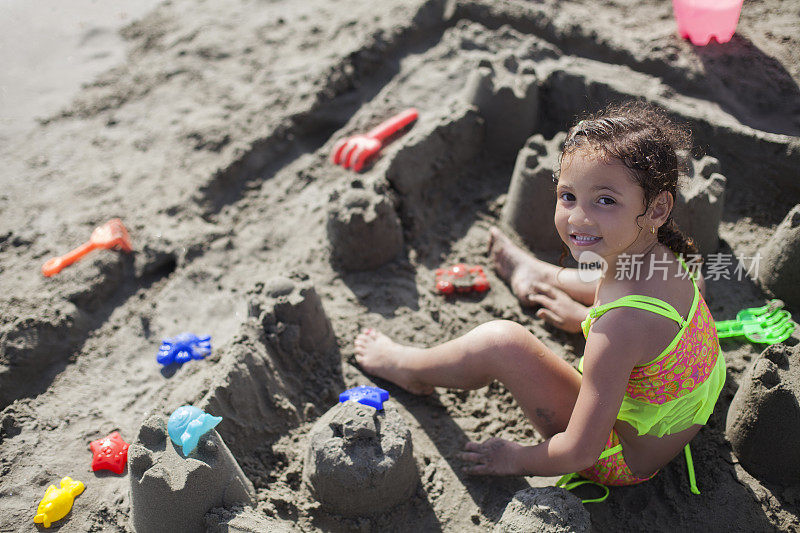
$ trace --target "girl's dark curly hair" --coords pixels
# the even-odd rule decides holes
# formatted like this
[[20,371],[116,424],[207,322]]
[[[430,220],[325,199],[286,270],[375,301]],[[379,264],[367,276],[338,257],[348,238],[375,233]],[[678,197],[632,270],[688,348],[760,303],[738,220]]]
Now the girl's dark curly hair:
[[[619,159],[630,171],[632,176],[644,191],[645,210],[637,218],[645,215],[647,209],[658,194],[665,190],[672,194],[673,200],[677,201],[678,182],[686,163],[679,154],[688,153],[691,146],[691,134],[687,128],[672,121],[662,110],[644,102],[635,101],[619,105],[611,105],[604,110],[581,120],[569,130],[559,161],[581,148],[588,147],[598,150],[605,156]],[[675,253],[685,255],[700,253],[692,238],[684,234],[678,227],[670,214],[665,224],[659,228],[657,239]]]

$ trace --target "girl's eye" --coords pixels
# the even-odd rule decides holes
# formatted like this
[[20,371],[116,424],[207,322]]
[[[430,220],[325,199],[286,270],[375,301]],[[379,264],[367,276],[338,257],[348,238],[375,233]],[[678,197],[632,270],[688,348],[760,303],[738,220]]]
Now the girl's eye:
[[612,205],[616,203],[614,199],[610,197],[601,197],[599,200],[602,205]]
[[564,201],[574,201],[575,198],[573,194],[568,192],[564,192],[559,195],[559,197]]

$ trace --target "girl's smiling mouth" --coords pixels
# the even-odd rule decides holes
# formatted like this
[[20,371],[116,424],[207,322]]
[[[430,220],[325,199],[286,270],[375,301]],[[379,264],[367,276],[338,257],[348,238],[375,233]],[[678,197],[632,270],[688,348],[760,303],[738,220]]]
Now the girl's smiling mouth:
[[594,244],[600,241],[601,237],[594,236],[586,234],[570,234],[569,236],[572,243],[578,246],[589,246]]

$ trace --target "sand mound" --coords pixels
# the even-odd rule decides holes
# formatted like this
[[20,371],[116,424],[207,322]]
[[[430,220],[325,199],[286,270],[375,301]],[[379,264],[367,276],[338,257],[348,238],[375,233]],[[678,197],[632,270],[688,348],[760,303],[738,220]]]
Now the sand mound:
[[520,533],[533,531],[550,533],[587,532],[591,530],[590,516],[578,497],[561,488],[551,487],[526,489],[515,494],[513,499],[508,505],[494,531],[498,533]]

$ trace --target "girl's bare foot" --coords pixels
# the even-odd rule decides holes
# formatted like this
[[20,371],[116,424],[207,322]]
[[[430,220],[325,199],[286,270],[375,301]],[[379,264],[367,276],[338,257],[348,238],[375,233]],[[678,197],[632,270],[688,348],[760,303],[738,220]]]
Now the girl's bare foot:
[[557,270],[555,266],[535,258],[512,242],[510,238],[505,235],[496,227],[491,227],[489,246],[491,258],[498,276],[509,284],[514,294],[523,306],[536,305],[530,299],[531,295],[535,293],[534,286],[538,283],[552,284],[552,278]]
[[390,381],[415,394],[426,395],[434,392],[434,387],[420,382],[414,378],[413,372],[403,364],[409,356],[421,351],[421,349],[402,345],[395,342],[385,335],[373,329],[366,329],[355,338],[355,349],[356,359],[360,366],[368,373]]

